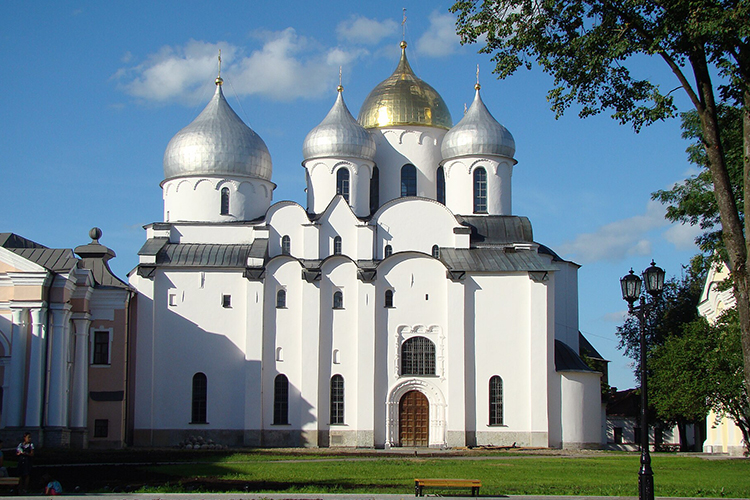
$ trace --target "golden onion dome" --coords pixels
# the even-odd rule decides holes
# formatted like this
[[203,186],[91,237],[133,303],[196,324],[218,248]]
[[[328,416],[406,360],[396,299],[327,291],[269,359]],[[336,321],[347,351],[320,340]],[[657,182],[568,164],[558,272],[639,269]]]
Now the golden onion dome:
[[357,121],[365,128],[372,128],[405,125],[427,126],[450,129],[453,125],[450,113],[443,99],[434,88],[417,77],[408,63],[405,50],[406,42],[401,42],[402,54],[398,66],[391,76],[376,86],[370,93],[362,105]]

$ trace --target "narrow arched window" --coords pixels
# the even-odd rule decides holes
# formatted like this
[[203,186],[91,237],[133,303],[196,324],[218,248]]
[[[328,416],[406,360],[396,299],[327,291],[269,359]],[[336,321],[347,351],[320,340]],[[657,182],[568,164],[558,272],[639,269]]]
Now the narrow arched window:
[[333,254],[336,255],[341,255],[342,253],[342,240],[340,236],[335,236],[333,242]]
[[487,213],[487,176],[485,168],[479,167],[474,170],[473,177],[473,181],[474,191],[473,195],[474,203],[474,213]]
[[220,215],[229,215],[230,197],[230,193],[229,188],[225,187],[221,189],[221,198]]
[[377,166],[375,166],[372,173],[372,177],[370,181],[370,212],[373,213],[379,208],[379,170]]
[[384,254],[385,258],[386,258],[392,255],[392,246],[390,245],[386,245],[384,250]]
[[503,385],[501,377],[497,376],[491,376],[489,383],[489,425],[503,425],[504,422],[503,417]]
[[393,302],[393,291],[391,290],[387,290],[386,289],[384,298],[385,300],[385,306],[386,308],[390,308],[394,307]]
[[446,195],[445,191],[446,187],[444,169],[441,165],[437,170],[436,180],[436,184],[437,194],[436,198],[439,203],[445,204],[446,199]]
[[288,424],[288,411],[289,389],[288,379],[285,375],[280,374],[275,377],[274,384],[274,405],[273,424],[278,425],[284,425]]
[[432,257],[437,259],[440,257],[440,253],[439,246],[437,245],[433,245],[432,248],[431,253]]
[[337,374],[331,378],[330,387],[330,424],[344,424],[344,380],[342,376]]
[[349,192],[350,174],[348,169],[342,167],[337,171],[336,182],[336,193],[342,195],[345,200],[349,203]]
[[409,164],[405,164],[401,170],[401,196],[416,196],[417,192],[417,177],[416,166]]
[[333,296],[333,308],[336,309],[343,309],[343,293],[340,291],[336,291]]
[[291,241],[290,236],[286,235],[285,234],[282,238],[281,243],[281,251],[283,255],[290,255],[290,251]]
[[203,424],[207,423],[207,378],[205,374],[201,373],[197,373],[193,376],[192,383],[192,401],[191,424]]
[[276,304],[276,308],[286,308],[286,290],[284,289],[280,289],[277,291]]
[[401,375],[435,375],[435,344],[425,337],[417,336],[408,339],[402,344],[401,351],[402,368]]

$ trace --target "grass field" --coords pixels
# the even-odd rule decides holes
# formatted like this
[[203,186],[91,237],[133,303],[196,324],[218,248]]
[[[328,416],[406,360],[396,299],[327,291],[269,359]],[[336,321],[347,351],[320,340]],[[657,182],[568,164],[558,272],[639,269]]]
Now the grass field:
[[[166,492],[215,491],[297,493],[386,493],[412,495],[414,477],[480,479],[482,483],[481,495],[555,495],[637,496],[638,454],[614,452],[582,452],[464,451],[413,457],[408,455],[368,451],[304,450],[257,450],[218,452],[163,450],[128,450],[107,452],[86,451],[42,451],[37,455],[34,476],[37,484],[42,474],[49,473],[59,479],[68,492],[79,486],[81,492],[117,491]],[[742,459],[707,460],[702,458],[655,452],[652,456],[656,496],[682,496],[750,498],[750,460]],[[466,495],[469,491],[453,490],[446,494]]]

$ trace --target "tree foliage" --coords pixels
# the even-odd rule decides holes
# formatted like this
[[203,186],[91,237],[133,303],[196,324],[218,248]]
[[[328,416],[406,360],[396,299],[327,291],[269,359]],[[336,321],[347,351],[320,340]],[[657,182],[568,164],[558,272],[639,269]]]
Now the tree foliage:
[[[714,194],[714,186],[708,166],[708,158],[704,149],[699,117],[695,110],[681,114],[683,132],[682,137],[690,141],[687,151],[689,161],[699,169],[698,173],[689,177],[668,190],[660,190],[653,193],[652,198],[659,201],[667,206],[666,218],[672,221],[698,226],[704,231],[696,241],[703,252],[710,255],[717,253],[726,261],[726,256],[721,238],[721,225],[719,211]],[[744,212],[742,132],[742,109],[736,106],[722,105],[718,107],[718,115],[721,138],[732,188],[732,192],[744,224]]]
[[[640,127],[677,115],[672,93],[681,89],[691,102],[700,125],[700,139],[711,180],[727,265],[731,273],[742,338],[745,384],[750,388],[750,261],[746,234],[750,234],[749,222],[741,216],[748,211],[749,198],[739,196],[746,206],[740,209],[731,178],[722,138],[719,101],[741,106],[743,157],[741,192],[747,192],[750,186],[750,0],[458,0],[450,9],[457,14],[457,31],[463,43],[483,42],[480,52],[491,54],[499,78],[505,78],[521,67],[529,68],[535,62],[555,79],[548,95],[553,111],[560,117],[574,102],[581,106],[579,115],[584,117],[607,111],[621,123],[630,123],[637,132]],[[643,56],[661,59],[676,80],[676,88],[665,92],[648,78],[640,78],[631,71],[633,61]]]
[[750,426],[746,392],[743,377],[743,364],[739,324],[736,311],[732,310],[725,314],[716,325],[710,326],[703,317],[684,325],[679,333],[669,337],[652,351],[648,361],[652,396],[651,401],[660,419],[671,421],[696,421],[706,416],[709,409],[714,409],[718,414],[730,417],[742,431],[747,449]]
[[[663,345],[666,340],[681,330],[685,324],[691,323],[699,318],[697,308],[699,300],[706,277],[709,263],[702,255],[697,255],[691,261],[690,265],[685,268],[682,278],[671,278],[665,282],[664,291],[656,304],[648,321],[649,327],[646,331],[648,349]],[[617,328],[616,333],[619,338],[619,348],[624,350],[626,355],[635,361],[635,374],[639,374],[640,368],[639,362],[640,352],[640,333],[638,321],[634,316],[629,315],[623,325]]]

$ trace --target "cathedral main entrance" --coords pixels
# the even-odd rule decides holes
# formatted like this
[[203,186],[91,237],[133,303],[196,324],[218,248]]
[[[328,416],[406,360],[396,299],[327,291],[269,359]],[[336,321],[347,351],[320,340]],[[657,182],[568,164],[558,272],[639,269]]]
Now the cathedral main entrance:
[[406,447],[425,447],[429,446],[429,403],[427,397],[417,390],[412,390],[403,395],[399,403],[399,446]]

